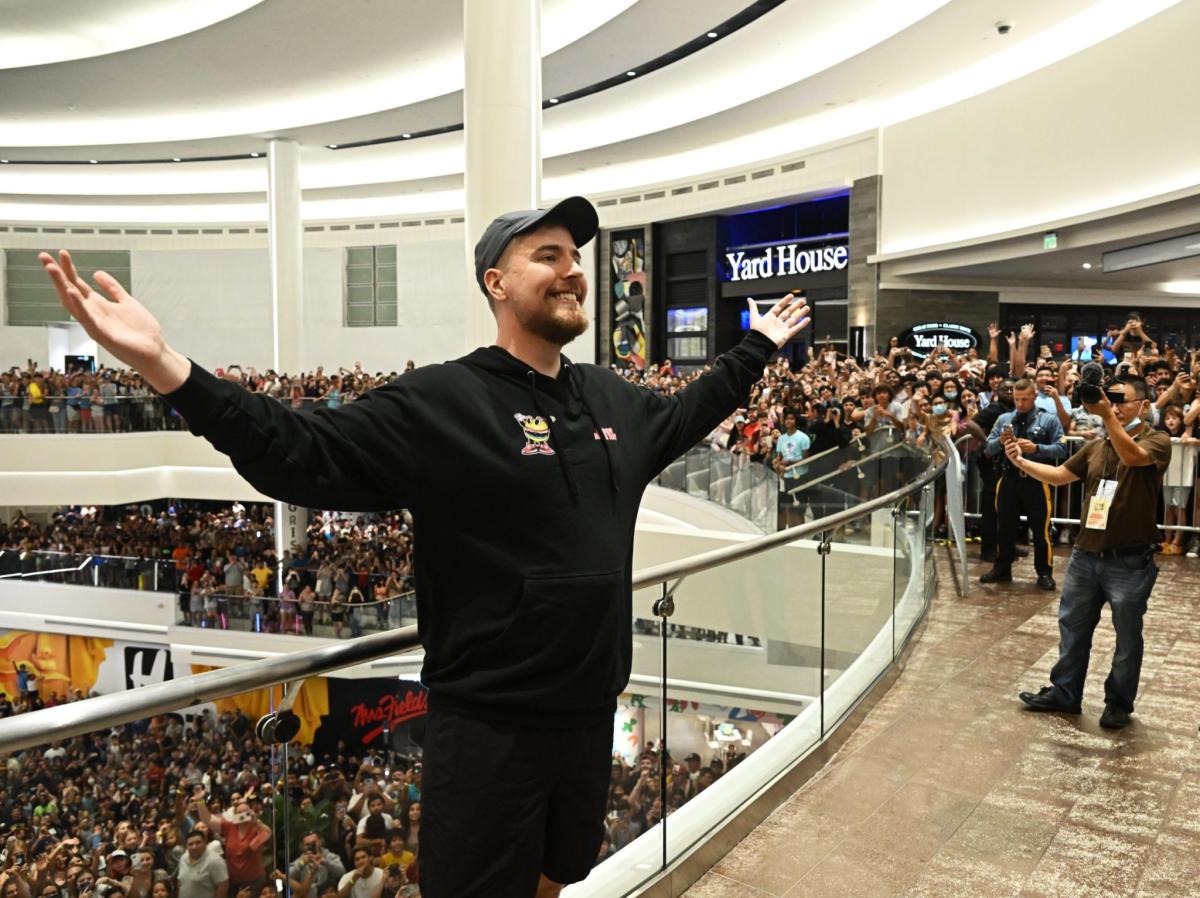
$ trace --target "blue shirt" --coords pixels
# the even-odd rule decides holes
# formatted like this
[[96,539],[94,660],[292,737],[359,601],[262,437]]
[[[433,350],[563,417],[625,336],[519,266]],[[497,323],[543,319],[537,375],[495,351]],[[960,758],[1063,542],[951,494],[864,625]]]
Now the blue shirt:
[[[782,433],[776,441],[776,449],[787,465],[801,460],[811,445],[811,440],[807,434],[798,429],[794,434]],[[798,479],[807,473],[806,466],[800,465],[785,471],[784,477],[789,480]]]
[[1015,435],[1029,440],[1037,446],[1037,451],[1032,455],[1024,456],[1030,460],[1046,464],[1057,464],[1068,456],[1069,448],[1060,422],[1055,414],[1045,412],[1035,407],[1027,416],[1024,431],[1014,422],[1020,413],[1015,411],[1006,412],[998,417],[988,438],[985,452],[990,458],[1005,454],[1000,437],[1006,424],[1014,424]]

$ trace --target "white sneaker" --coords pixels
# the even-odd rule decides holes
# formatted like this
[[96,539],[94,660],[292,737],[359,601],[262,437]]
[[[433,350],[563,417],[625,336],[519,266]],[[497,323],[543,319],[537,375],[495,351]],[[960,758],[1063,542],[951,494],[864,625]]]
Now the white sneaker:
[[1186,557],[1191,558],[1196,558],[1200,557],[1200,539],[1193,538],[1188,545],[1186,553]]

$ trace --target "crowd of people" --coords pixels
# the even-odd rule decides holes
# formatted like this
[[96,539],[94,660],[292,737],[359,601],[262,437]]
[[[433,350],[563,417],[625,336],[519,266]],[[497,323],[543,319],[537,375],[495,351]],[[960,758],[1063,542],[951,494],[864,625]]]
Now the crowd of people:
[[244,618],[259,631],[313,635],[314,624],[331,624],[335,637],[362,635],[364,624],[387,629],[397,618],[412,617],[412,520],[407,511],[351,516],[321,510],[311,514],[305,546],[296,545],[279,560],[274,545],[274,524],[271,506],[236,503],[165,501],[135,506],[59,508],[43,522],[19,511],[10,521],[0,521],[0,573],[52,571],[45,579],[126,588],[177,591],[181,624],[228,629],[235,617]]
[[[295,898],[420,898],[421,758],[368,748],[356,753],[340,742],[335,753],[319,754],[298,741],[289,747],[285,780],[282,751],[257,739],[253,721],[240,712],[197,711],[186,716],[170,714],[0,757],[0,896],[19,898],[274,898],[285,877]],[[604,838],[597,864],[661,820],[664,771],[667,815],[701,793],[746,756],[731,746],[705,762],[694,752],[678,762],[651,745],[632,766],[614,752]],[[0,719],[37,708],[28,695],[0,698]],[[71,703],[85,698],[78,691],[63,700]],[[285,852],[283,818],[289,814]]]
[[[180,416],[146,384],[137,371],[102,366],[96,370],[61,371],[50,367],[42,368],[30,359],[24,367],[14,365],[0,374],[0,433],[98,433],[184,429],[184,423]],[[272,370],[259,373],[254,367],[231,366],[216,369],[217,376],[243,385],[248,390],[273,397],[297,409],[330,408],[354,401],[358,396],[399,376],[396,371],[367,373],[358,362],[351,368],[327,373],[323,367],[297,375],[279,374]],[[412,371],[416,364],[409,360],[404,372]]]
[[[0,758],[0,895],[15,898],[273,898],[286,876],[295,898],[411,898],[419,895],[419,834],[421,822],[421,763],[407,757],[389,758],[373,751],[353,753],[340,743],[337,752],[317,757],[308,745],[293,744],[284,777],[282,752],[256,739],[253,722],[240,712],[167,715]],[[0,717],[22,711],[6,699],[0,699]],[[289,815],[287,847],[282,824],[285,806]]]

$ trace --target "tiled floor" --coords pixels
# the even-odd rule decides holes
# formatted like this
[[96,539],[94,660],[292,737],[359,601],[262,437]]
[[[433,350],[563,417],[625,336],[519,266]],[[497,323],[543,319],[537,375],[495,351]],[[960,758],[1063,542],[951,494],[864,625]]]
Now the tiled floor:
[[[686,893],[691,898],[750,896],[889,898],[1088,898],[1200,896],[1200,561],[1159,556],[1161,571],[1145,622],[1146,650],[1135,723],[1121,733],[1102,730],[1097,723],[1114,638],[1106,611],[1096,635],[1082,716],[1031,714],[1015,698],[1018,691],[1041,687],[1057,654],[1056,595],[1035,590],[1032,571],[1018,571],[1018,583],[986,587],[974,582],[968,599],[955,596],[949,571],[939,554],[939,591],[922,636],[901,676],[830,763]],[[1066,558],[1059,556],[1056,566],[1060,582]]]

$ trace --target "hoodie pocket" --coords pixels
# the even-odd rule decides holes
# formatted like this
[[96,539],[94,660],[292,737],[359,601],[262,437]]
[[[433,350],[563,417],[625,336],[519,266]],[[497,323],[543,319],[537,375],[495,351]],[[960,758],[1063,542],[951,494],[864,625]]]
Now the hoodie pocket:
[[499,692],[528,699],[538,697],[560,708],[591,708],[611,700],[614,687],[619,655],[620,608],[625,595],[623,570],[567,576],[542,576],[526,578],[519,606],[504,634],[489,647],[486,666],[494,668]]

